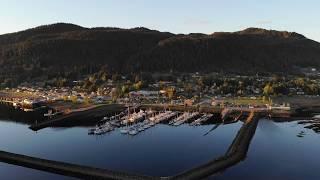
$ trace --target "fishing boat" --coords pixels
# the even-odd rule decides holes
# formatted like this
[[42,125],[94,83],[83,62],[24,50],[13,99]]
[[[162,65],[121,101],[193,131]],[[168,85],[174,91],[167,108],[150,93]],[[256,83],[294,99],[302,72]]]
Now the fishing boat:
[[199,114],[199,112],[195,112],[191,113],[184,114],[186,115],[184,116],[179,120],[178,120],[172,125],[176,126],[179,126],[192,119],[198,116]]
[[133,136],[139,133],[138,132],[136,129],[132,129],[128,132],[130,136],[131,135]]
[[128,134],[129,130],[127,129],[121,129],[120,132],[122,134]]
[[173,125],[182,120],[183,120],[189,116],[191,114],[188,112],[184,112],[183,114],[177,117],[171,121],[170,120],[169,125]]
[[110,121],[110,124],[115,127],[120,127],[121,125],[119,121]]
[[154,122],[150,122],[149,124],[150,126],[154,126],[156,124]]
[[190,124],[190,125],[195,126],[202,125],[200,124],[204,123],[213,117],[213,114],[205,114],[199,118]]
[[147,124],[142,127],[145,129],[147,129],[151,127],[149,124]]
[[142,127],[144,126],[142,126],[137,129],[140,133],[141,132],[145,130],[146,129]]
[[190,124],[192,126],[198,125],[206,115],[202,115],[199,117]]
[[94,130],[94,134],[97,135],[101,135],[105,133],[103,130],[103,129],[98,128]]

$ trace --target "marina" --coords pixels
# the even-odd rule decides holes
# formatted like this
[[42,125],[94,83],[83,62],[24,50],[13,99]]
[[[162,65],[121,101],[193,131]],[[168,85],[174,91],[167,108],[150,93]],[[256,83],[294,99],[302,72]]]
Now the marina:
[[201,116],[190,124],[190,125],[194,126],[198,126],[201,125],[201,124],[206,122],[212,118],[214,116],[211,114],[205,114]]
[[[138,112],[133,111],[133,113],[128,113],[130,111],[122,112],[119,114],[109,117],[104,117],[95,127],[88,130],[88,135],[102,135],[112,131],[116,129],[120,129],[121,134],[126,134],[134,136],[160,123],[167,123],[173,126],[179,126],[187,122],[191,123],[191,125],[194,123],[199,125],[203,122],[208,120],[214,116],[211,114],[207,114],[203,115],[198,112],[189,113],[188,111],[183,113],[175,111],[161,111],[159,112],[150,110],[146,111],[140,109]],[[195,117],[199,117],[203,117],[198,119]],[[196,123],[192,121],[196,120]]]
[[[213,153],[211,149],[207,149],[207,161],[204,160],[200,162],[186,166],[175,164],[176,171],[169,171],[169,170],[153,173],[142,171],[138,169],[133,170],[127,169],[122,167],[122,163],[127,160],[137,161],[133,156],[127,156],[126,160],[121,160],[121,168],[118,169],[113,166],[104,166],[87,164],[77,160],[65,161],[64,159],[54,158],[37,154],[26,154],[4,149],[0,154],[0,161],[31,168],[73,177],[83,177],[105,179],[130,179],[134,178],[143,179],[161,179],[165,178],[174,179],[199,179],[209,177],[217,177],[222,170],[227,170],[235,166],[246,158],[251,140],[253,139],[257,125],[261,118],[266,118],[278,117],[277,122],[283,114],[291,113],[290,111],[281,109],[274,110],[266,106],[230,106],[222,108],[217,112],[217,108],[213,111],[209,109],[200,111],[196,108],[191,111],[188,108],[180,110],[168,108],[164,106],[160,108],[153,105],[129,104],[115,104],[111,105],[101,105],[82,109],[50,118],[49,114],[53,113],[49,108],[48,112],[38,111],[43,116],[41,121],[29,121],[27,126],[31,124],[30,128],[37,134],[42,134],[52,130],[56,131],[60,134],[65,131],[69,132],[80,127],[82,135],[88,137],[92,140],[101,142],[108,139],[115,143],[106,145],[109,149],[114,146],[119,146],[116,152],[122,154],[132,150],[132,147],[141,140],[144,144],[133,150],[137,151],[142,148],[144,153],[148,147],[152,149],[150,159],[157,155],[163,157],[163,151],[172,151],[172,147],[177,148],[175,154],[171,156],[168,160],[176,156],[186,157],[188,153],[195,156],[195,153],[202,150],[182,151],[178,151],[183,145],[175,147],[172,143],[176,144],[185,143],[184,146],[190,148],[190,142],[194,145],[195,141],[199,141],[201,147],[206,149],[211,142],[203,142],[199,139],[205,139],[215,137],[222,131],[230,139],[227,144],[218,146],[225,149],[218,153]],[[297,124],[304,125],[302,128],[318,132],[318,123],[317,116],[308,120],[298,121]],[[96,153],[99,157],[104,153],[105,147],[99,148],[96,142],[87,146],[91,147],[98,148]],[[302,138],[306,135],[305,131],[300,131],[297,137]],[[221,130],[229,127],[237,127],[231,131],[233,132]],[[12,107],[13,112],[26,113]],[[198,136],[192,137],[192,131],[198,132]],[[126,144],[119,144],[119,139],[124,139]],[[158,154],[153,150],[161,145]],[[217,143],[226,142],[226,136]],[[153,141],[159,137],[163,143],[158,145],[159,140]],[[79,148],[83,148],[83,143],[79,143]],[[154,133],[160,130],[162,131],[160,134]],[[187,134],[179,134],[179,130]],[[73,134],[69,134],[74,137],[79,135]],[[152,164],[159,159],[149,162]],[[167,148],[168,139],[170,148]],[[97,162],[97,159],[88,158]],[[177,162],[186,162],[181,159]],[[66,135],[59,138],[65,139]],[[28,112],[33,114],[38,112]],[[172,137],[175,141],[171,142]],[[267,121],[275,121],[271,119]],[[144,138],[152,138],[147,140]]]
[[[85,127],[61,128],[46,128],[36,133],[28,129],[26,124],[16,123],[8,121],[0,121],[0,137],[2,150],[25,155],[71,163],[116,171],[120,171],[133,172],[153,176],[171,176],[182,172],[195,166],[205,163],[210,159],[214,159],[224,154],[229,150],[229,146],[233,143],[238,131],[243,124],[240,120],[231,124],[220,125],[213,122],[195,126],[184,124],[180,126],[172,126],[165,123],[158,123],[147,130],[141,131],[143,134],[136,136],[122,134],[121,131],[126,126],[111,131],[102,136],[88,136],[86,132],[89,128]],[[276,123],[271,120],[266,119],[262,119],[259,123],[256,134],[257,140],[254,136],[252,147],[250,146],[246,160],[238,165],[226,170],[226,173],[213,175],[214,179],[221,179],[240,176],[247,177],[259,177],[260,173],[247,174],[243,169],[249,167],[255,166],[266,167],[265,164],[272,166],[274,158],[279,158],[292,159],[288,162],[294,163],[296,168],[300,169],[298,177],[315,177],[316,173],[306,169],[296,161],[302,161],[297,154],[304,149],[301,145],[298,152],[292,152],[286,155],[289,150],[286,148],[288,143],[294,143],[296,148],[301,143],[309,148],[307,157],[305,154],[304,162],[311,165],[317,161],[312,154],[319,150],[320,146],[312,141],[318,136],[313,131],[304,128],[304,124],[307,120],[281,123]],[[267,149],[263,150],[260,142],[268,143],[266,147],[270,150],[274,138],[278,139],[276,142],[280,154],[268,154],[268,158],[263,158],[266,154]],[[164,120],[171,115],[176,118],[176,113],[167,111],[167,116],[162,115],[165,113],[155,113],[152,119]],[[13,143],[5,137],[13,130],[19,132],[16,137],[15,141],[25,143]],[[40,172],[34,172],[29,177],[33,179],[39,179],[48,173]],[[277,174],[289,173],[290,169],[284,169],[283,166],[277,166],[278,170],[272,170]],[[260,158],[265,163],[260,163],[252,159],[255,157]],[[45,176],[50,179],[54,179],[58,176],[49,174]],[[144,163],[152,165],[152,169],[157,171],[151,171]],[[146,160],[140,162],[139,158],[143,155]],[[302,138],[297,136],[302,131],[304,131]],[[24,167],[17,171],[26,171]],[[283,144],[283,140],[290,141]],[[6,165],[2,167],[13,168]],[[135,125],[139,123],[131,125],[137,129]],[[270,133],[276,133],[270,137]],[[14,177],[7,174],[6,177]],[[190,142],[194,143],[190,147]],[[73,151],[76,146],[77,151]],[[195,154],[193,152],[203,152]],[[193,154],[193,156],[188,156],[188,154]],[[91,157],[85,159],[81,157]],[[160,158],[164,156],[168,158]],[[142,154],[141,149],[144,150]],[[71,156],[67,154],[74,154]]]
[[[227,148],[236,134],[236,131],[241,127],[241,123],[231,124],[216,130],[215,135],[203,137],[203,133],[212,128],[211,125],[203,126],[199,126],[195,129],[186,124],[178,127],[175,127],[160,123],[145,131],[140,135],[134,136],[121,134],[120,129],[112,131],[102,136],[87,136],[88,127],[58,128],[46,128],[36,133],[28,129],[27,125],[1,121],[2,149],[10,152],[70,163],[83,165],[118,171],[135,172],[141,174],[156,176],[170,176],[178,173],[195,165],[200,165],[206,161],[222,154]],[[5,136],[2,136],[15,129],[20,132],[16,140],[25,142],[14,145],[7,140],[4,142]],[[197,151],[204,152],[194,157],[185,158],[189,154]],[[151,165],[158,171],[153,171],[144,164],[146,163]],[[195,142],[194,146],[190,146],[190,141]],[[144,156],[143,162],[139,157]],[[203,144],[208,144],[204,148]],[[28,144],[26,147],[22,144]],[[91,157],[85,159],[82,157]],[[183,153],[180,148],[184,149]],[[76,147],[77,151],[73,151]],[[33,176],[37,176],[36,172]],[[66,155],[71,153],[73,155]]]
[[[249,144],[251,138],[244,138],[253,136],[254,131],[247,135],[241,135],[242,131],[246,132],[255,126],[244,128],[249,125],[252,118],[257,124],[260,116],[265,117],[267,112],[263,114],[260,109],[244,109],[240,111],[226,114],[223,121],[221,115],[205,112],[173,111],[168,109],[156,110],[149,108],[139,108],[139,106],[131,106],[127,108],[119,108],[123,111],[108,112],[103,111],[106,107],[99,109],[100,114],[108,114],[94,121],[88,126],[83,126],[75,125],[68,127],[59,127],[66,119],[51,127],[44,128],[39,131],[31,131],[28,127],[28,122],[15,123],[8,121],[0,121],[3,138],[0,138],[3,142],[3,162],[22,157],[19,161],[24,162],[24,155],[34,159],[36,164],[31,168],[42,169],[41,163],[36,166],[39,157],[48,160],[48,166],[55,166],[56,161],[66,163],[70,163],[70,167],[83,170],[82,166],[98,168],[103,170],[108,169],[107,174],[101,175],[110,177],[113,173],[124,172],[130,173],[125,177],[131,177],[135,174],[146,179],[152,175],[152,178],[167,177],[184,179],[184,177],[192,177],[196,179],[207,176],[218,177],[221,169],[231,168],[246,157]],[[312,119],[293,122],[300,126],[301,131],[295,137],[302,138],[308,134],[306,126],[311,123],[318,124],[317,115]],[[12,143],[4,138],[9,131],[21,132],[21,136],[17,135],[17,142],[21,141],[25,142],[21,144]],[[150,161],[142,161],[133,167],[132,162],[137,163],[142,155]],[[144,163],[150,164],[159,170],[151,172]],[[57,171],[63,174],[69,174],[67,170],[62,167]],[[73,177],[83,176],[82,171],[76,171]],[[205,171],[202,172],[191,168],[197,166]],[[246,143],[238,150],[238,143]],[[262,120],[262,125],[266,121],[272,122],[272,119]],[[77,146],[77,152],[70,152]],[[74,156],[63,156],[70,153]],[[27,142],[28,146],[21,146]],[[54,118],[48,122],[56,121]],[[94,176],[87,173],[88,177]],[[84,159],[80,157],[90,157]],[[164,159],[160,157],[169,157]],[[59,147],[58,151],[55,147]]]

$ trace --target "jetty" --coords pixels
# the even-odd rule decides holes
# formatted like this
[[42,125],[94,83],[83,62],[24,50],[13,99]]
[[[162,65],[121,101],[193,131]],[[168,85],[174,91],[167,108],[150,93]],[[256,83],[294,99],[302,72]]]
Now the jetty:
[[84,179],[95,179],[99,180],[108,179],[116,179],[127,180],[144,179],[146,180],[151,179],[155,179],[152,177],[146,176],[113,171],[109,170],[90,167],[86,166],[78,165],[67,163],[38,158],[17,154],[7,152],[3,151],[0,151],[0,161],[6,163],[20,166],[44,171],[57,174]]

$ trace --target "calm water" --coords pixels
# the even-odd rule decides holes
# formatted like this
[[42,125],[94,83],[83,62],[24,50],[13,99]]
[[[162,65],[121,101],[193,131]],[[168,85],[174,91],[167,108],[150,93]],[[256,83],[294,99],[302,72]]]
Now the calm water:
[[[297,179],[316,180],[320,180],[320,173],[319,168],[320,162],[320,158],[319,154],[320,150],[320,134],[316,134],[311,130],[303,128],[303,125],[298,125],[297,122],[276,123],[268,120],[260,120],[256,133],[250,146],[246,160],[231,168],[227,169],[224,173],[220,175],[216,178],[220,180],[240,178],[241,179],[253,179],[278,180],[288,179],[292,180]],[[305,132],[304,138],[296,136],[301,133],[301,131]]]
[[[79,127],[69,128],[50,128],[44,129],[36,133],[28,129],[27,125],[4,121],[0,121],[0,144],[1,150],[43,158],[109,169],[114,170],[138,173],[159,176],[164,176],[173,175],[204,163],[223,154],[231,143],[242,123],[238,123],[220,126],[209,134],[205,135],[214,125],[192,127],[188,125],[183,125],[179,127],[173,127],[166,125],[158,125],[134,137],[120,134],[118,130],[103,136],[91,136],[87,135],[88,128]],[[29,179],[63,179],[63,177],[11,165],[1,164],[0,169],[0,179],[22,179],[26,177]]]
[[[118,130],[104,136],[87,136],[87,128],[80,127],[68,128],[47,128],[36,133],[28,129],[28,125],[8,121],[0,120],[0,144],[1,150],[43,158],[114,170],[159,176],[173,175],[204,163],[225,153],[242,124],[242,122],[220,126],[209,134],[205,135],[214,125],[210,125],[194,127],[183,125],[179,127],[173,127],[166,125],[158,125],[134,137],[120,134]],[[240,163],[211,178],[223,179],[233,179],[237,178],[248,179],[320,179],[320,173],[316,170],[320,164],[320,148],[319,135],[310,130],[304,128],[296,122],[276,123],[269,120],[260,120],[256,133],[251,143],[246,159]],[[0,179],[72,179],[70,178],[21,167],[0,163]],[[301,131],[305,132],[302,138],[297,136]]]

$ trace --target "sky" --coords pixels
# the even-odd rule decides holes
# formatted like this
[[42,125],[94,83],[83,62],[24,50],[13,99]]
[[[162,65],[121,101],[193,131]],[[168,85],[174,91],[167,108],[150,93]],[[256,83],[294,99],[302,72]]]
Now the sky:
[[320,0],[0,0],[0,34],[14,32],[46,24],[61,22],[73,23],[85,27],[119,27],[123,28],[144,27],[161,31],[168,31],[174,33],[188,33],[195,32],[208,34],[219,31],[238,31],[250,27],[258,27],[267,29],[282,30],[301,33],[309,38],[320,42]]

